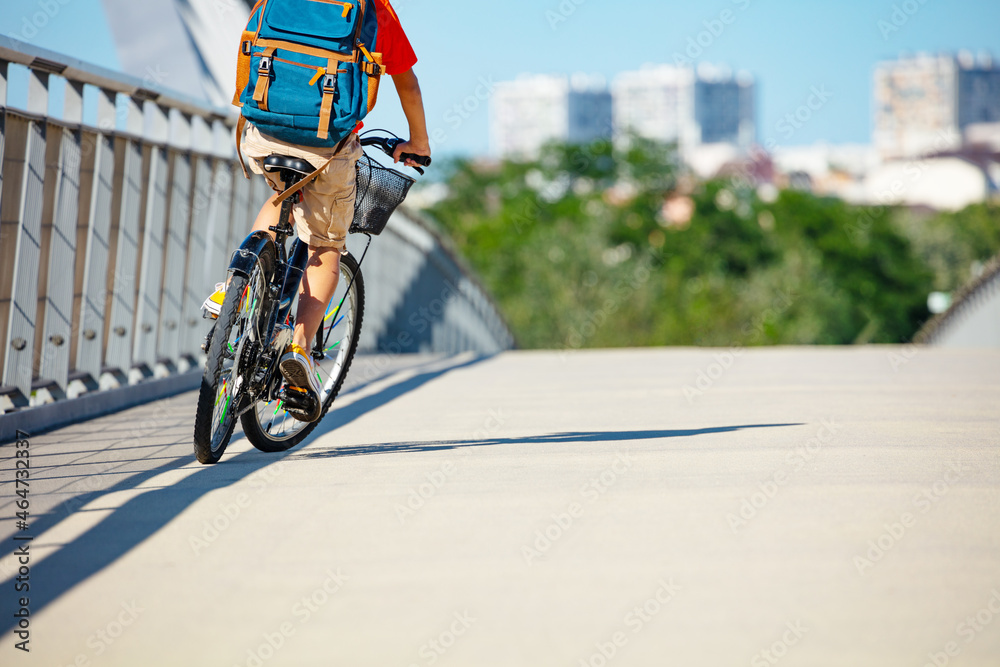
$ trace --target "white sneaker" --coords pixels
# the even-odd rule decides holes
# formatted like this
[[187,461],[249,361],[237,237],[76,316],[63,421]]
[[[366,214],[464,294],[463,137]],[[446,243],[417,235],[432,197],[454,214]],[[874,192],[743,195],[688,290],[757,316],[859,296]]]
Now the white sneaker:
[[214,292],[206,299],[202,306],[203,315],[207,318],[216,319],[218,318],[224,301],[227,287],[226,283],[217,283]]

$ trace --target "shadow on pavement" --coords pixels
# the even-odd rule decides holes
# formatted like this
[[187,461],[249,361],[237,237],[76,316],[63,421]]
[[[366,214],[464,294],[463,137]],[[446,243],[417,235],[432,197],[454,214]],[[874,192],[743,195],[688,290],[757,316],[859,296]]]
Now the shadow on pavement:
[[[224,457],[219,465],[200,467],[182,480],[169,486],[150,489],[116,507],[108,516],[40,562],[31,565],[30,588],[31,614],[37,614],[63,594],[112,564],[158,531],[207,493],[229,486],[283,460],[296,450],[276,455],[251,450],[229,458]],[[457,360],[441,368],[441,362],[434,363],[435,368],[393,384],[342,409],[334,409],[315,432],[300,447],[421,386],[450,372],[486,361],[493,356],[481,356],[468,361]],[[164,464],[133,475],[109,488],[79,495],[46,514],[33,517],[31,535],[43,537],[45,532],[91,502],[113,493],[134,490],[143,483],[163,473],[178,469],[195,461],[193,455],[173,458]],[[0,636],[16,628],[14,596],[6,596],[0,607]],[[0,582],[0,590],[14,591],[15,572]],[[372,383],[363,383],[352,388],[348,395]]]
[[547,444],[652,440],[732,432],[749,429],[802,426],[801,422],[785,424],[761,424],[682,430],[606,431],[582,432],[572,432],[533,436],[442,441],[385,443],[324,449],[292,453],[291,457],[296,460],[343,457],[375,454],[437,451],[463,448],[502,445]]

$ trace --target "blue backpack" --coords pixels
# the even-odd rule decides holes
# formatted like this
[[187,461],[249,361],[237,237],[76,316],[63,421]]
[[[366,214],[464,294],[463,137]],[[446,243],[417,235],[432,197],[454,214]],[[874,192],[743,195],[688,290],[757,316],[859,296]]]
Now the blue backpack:
[[314,147],[334,147],[347,137],[375,105],[380,77],[383,71],[381,54],[371,52],[377,33],[377,12],[371,4],[378,0],[259,0],[253,9],[246,29],[241,38],[236,89],[233,104],[242,107],[242,116],[265,134],[289,143]]

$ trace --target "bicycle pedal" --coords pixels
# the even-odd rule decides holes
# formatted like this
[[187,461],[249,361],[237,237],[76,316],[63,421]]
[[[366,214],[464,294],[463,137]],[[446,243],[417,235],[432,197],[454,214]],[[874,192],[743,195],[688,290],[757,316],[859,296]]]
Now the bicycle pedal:
[[306,390],[296,387],[284,387],[278,394],[279,399],[283,401],[286,410],[291,413],[297,413],[308,414],[314,411],[316,399]]

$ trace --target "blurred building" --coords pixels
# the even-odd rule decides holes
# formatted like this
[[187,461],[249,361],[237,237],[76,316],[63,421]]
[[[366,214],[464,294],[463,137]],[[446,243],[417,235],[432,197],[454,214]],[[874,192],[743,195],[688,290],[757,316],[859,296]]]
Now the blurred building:
[[994,150],[1000,150],[1000,71],[989,56],[981,56],[978,61],[968,54],[927,55],[923,54],[878,64],[874,77],[875,123],[873,141],[884,158],[891,159],[953,151],[969,145],[991,145]]
[[701,146],[722,144],[741,149],[748,149],[756,140],[755,87],[753,77],[745,73],[735,75],[727,68],[703,65],[696,69],[666,65],[648,67],[619,75],[613,85],[616,135],[623,136],[632,133],[655,140],[677,143],[684,154],[689,156]]
[[663,142],[675,142],[684,147],[698,143],[699,132],[695,119],[694,73],[692,69],[664,65],[620,74],[615,80],[613,86],[615,133],[620,136],[630,132],[646,138]]
[[543,145],[551,141],[574,143],[585,143],[601,139],[610,139],[612,135],[612,98],[603,79],[576,75],[572,77],[560,76],[535,75],[521,77],[514,81],[498,83],[491,105],[491,143],[495,154],[502,156],[534,157]]

